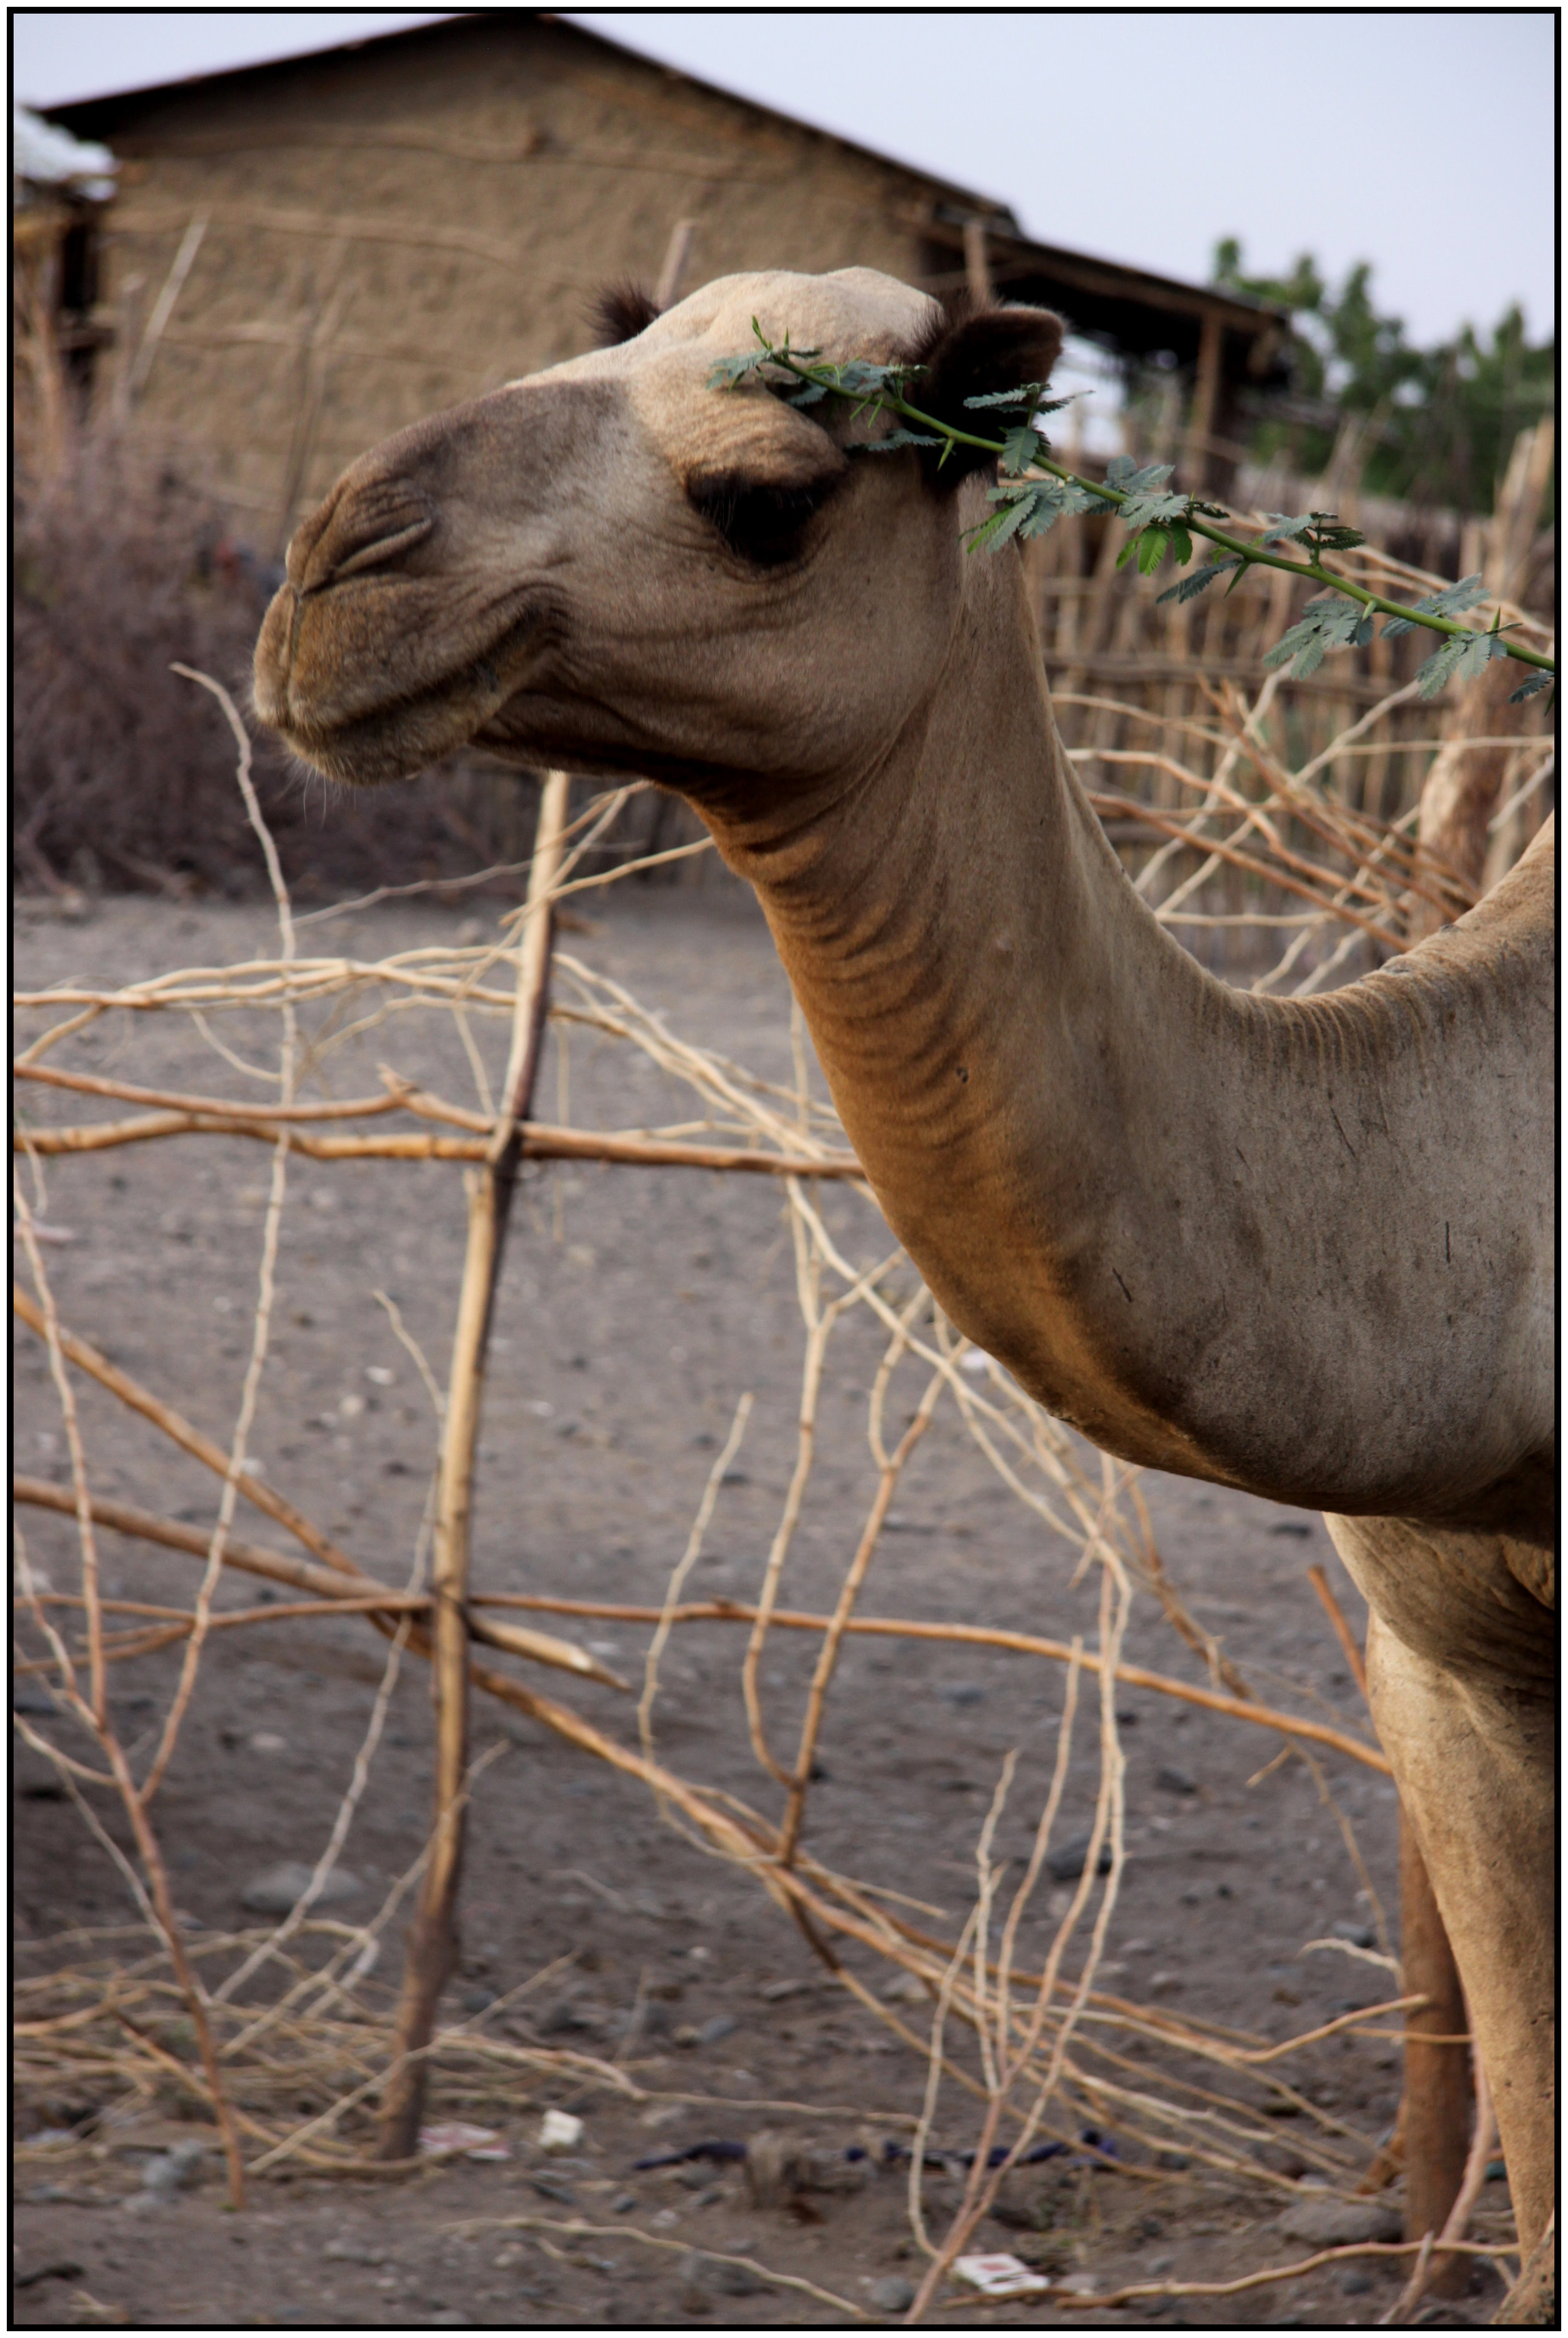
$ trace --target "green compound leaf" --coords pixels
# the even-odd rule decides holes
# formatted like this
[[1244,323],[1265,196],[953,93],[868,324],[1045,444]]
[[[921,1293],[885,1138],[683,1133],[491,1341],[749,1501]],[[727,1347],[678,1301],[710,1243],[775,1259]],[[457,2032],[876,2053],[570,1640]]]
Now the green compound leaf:
[[[1486,598],[1481,574],[1477,572],[1413,605],[1415,613],[1420,614],[1455,616],[1470,609]],[[1415,630],[1412,617],[1396,617],[1387,620],[1383,630],[1385,639]]]
[[[969,409],[1011,407],[1027,407],[1031,413],[1038,409],[1044,384],[1031,381],[1012,389],[966,398],[962,403]],[[1057,400],[1043,410],[1056,410],[1068,401]]]
[[999,466],[1004,473],[1018,475],[1027,470],[1042,450],[1044,441],[1039,433],[1028,427],[1016,427],[1006,431]]
[[1129,526],[1133,528],[1186,519],[1189,515],[1189,500],[1185,495],[1139,490],[1129,493],[1120,508],[1120,516]]
[[1543,690],[1552,686],[1555,679],[1554,675],[1545,671],[1538,671],[1531,675],[1520,687],[1510,694],[1508,704],[1519,703]]
[[1001,483],[990,491],[990,501],[1001,507],[967,537],[967,548],[971,552],[981,547],[995,549],[1016,534],[1022,541],[1045,534],[1061,516],[1105,507],[1100,501],[1075,483],[1049,480]]
[[928,434],[921,434],[901,427],[883,438],[854,447],[851,451],[857,453],[879,454],[910,446],[931,447],[944,444],[941,438]]
[[735,356],[715,361],[708,374],[706,387],[713,390],[733,388],[770,360],[771,351],[757,350],[740,356]]
[[1013,500],[996,512],[971,532],[967,540],[967,549],[971,553],[983,547],[995,550],[1017,533],[1030,515],[1032,506],[1032,497],[1026,496]]
[[1171,476],[1174,467],[1169,464],[1153,464],[1139,469],[1129,456],[1119,455],[1111,458],[1107,467],[1105,484],[1123,496],[1154,493]]
[[[1247,565],[1239,555],[1228,555],[1208,564],[1190,576],[1182,579],[1157,597],[1156,606],[1172,601],[1183,604],[1194,599],[1221,575],[1231,569],[1242,569]],[[1178,558],[1182,557],[1178,546]]]
[[1466,681],[1481,673],[1494,659],[1507,656],[1507,648],[1500,634],[1496,631],[1467,633],[1452,636],[1418,671],[1419,696],[1429,700],[1451,680]]
[[1172,551],[1178,565],[1185,565],[1193,556],[1192,539],[1186,526],[1178,521],[1171,526],[1169,533]]
[[1294,656],[1291,679],[1304,679],[1315,672],[1330,648],[1365,645],[1372,637],[1372,618],[1360,604],[1338,594],[1328,594],[1309,603],[1301,619],[1262,660],[1266,667],[1277,667]]

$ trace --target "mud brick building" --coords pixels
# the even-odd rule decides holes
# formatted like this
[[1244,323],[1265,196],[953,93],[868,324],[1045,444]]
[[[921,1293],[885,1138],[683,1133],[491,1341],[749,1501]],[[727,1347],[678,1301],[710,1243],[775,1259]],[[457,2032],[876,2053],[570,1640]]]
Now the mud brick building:
[[1241,388],[1281,378],[1284,319],[1243,300],[1029,241],[1007,207],[669,70],[541,12],[471,15],[287,61],[112,95],[52,111],[52,123],[111,148],[120,166],[113,200],[80,206],[59,291],[89,396],[115,398],[186,444],[250,540],[275,555],[296,519],[359,450],[415,418],[584,349],[591,295],[608,280],[630,276],[670,297],[722,272],[777,265],[814,270],[866,263],[939,291],[967,281],[1059,307],[1075,329],[1123,364],[1159,356],[1187,389],[1189,446],[1221,467],[1228,408]]

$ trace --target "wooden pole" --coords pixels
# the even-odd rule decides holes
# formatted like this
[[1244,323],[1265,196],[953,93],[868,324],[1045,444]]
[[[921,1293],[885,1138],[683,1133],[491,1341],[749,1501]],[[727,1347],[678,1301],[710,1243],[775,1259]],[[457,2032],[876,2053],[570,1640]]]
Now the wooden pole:
[[[1518,682],[1511,662],[1496,661],[1466,687],[1445,724],[1445,743],[1434,759],[1424,784],[1418,822],[1418,842],[1437,869],[1452,869],[1474,890],[1479,890],[1485,863],[1489,827],[1512,751],[1507,745],[1476,748],[1471,741],[1524,732],[1531,702],[1515,706],[1508,702]],[[1554,454],[1554,422],[1549,417],[1517,437],[1491,526],[1483,578],[1488,594],[1502,599],[1514,598],[1531,549]],[[1443,911],[1431,901],[1412,896],[1406,907],[1410,938],[1419,939],[1445,922]]]
[[1192,491],[1201,492],[1207,484],[1209,461],[1208,441],[1213,430],[1219,396],[1222,340],[1222,329],[1218,311],[1205,312],[1200,331],[1199,352],[1183,465],[1185,482]]
[[990,306],[994,296],[990,269],[985,222],[978,218],[965,221],[963,231],[963,244],[967,286],[971,295],[977,306]]
[[[1402,2112],[1406,2186],[1404,2237],[1417,2243],[1428,2234],[1441,2235],[1459,2193],[1468,2155],[1474,2101],[1469,2047],[1426,2042],[1430,2038],[1463,2036],[1469,2025],[1457,1969],[1418,1843],[1403,1809],[1399,1819],[1403,1992],[1423,1992],[1428,2003],[1405,2016],[1405,2083]],[[1431,2274],[1429,2288],[1450,2296],[1467,2284],[1469,2267],[1463,2256],[1452,2256]]]
[[695,231],[695,221],[683,218],[676,222],[669,238],[654,295],[654,304],[661,313],[675,304],[688,260]]
[[457,1911],[464,1835],[462,1800],[468,1759],[469,1654],[467,1606],[472,1482],[482,1404],[486,1356],[508,1220],[522,1154],[521,1125],[529,1110],[547,1016],[553,918],[548,903],[563,855],[568,782],[565,772],[555,771],[545,781],[528,888],[509,1062],[486,1165],[470,1175],[467,1249],[439,1460],[435,1555],[432,1683],[436,1724],[435,1839],[410,1938],[394,2036],[394,2060],[383,2096],[377,2157],[401,2162],[416,2156],[425,2090],[425,2060],[439,1999],[459,1956]]

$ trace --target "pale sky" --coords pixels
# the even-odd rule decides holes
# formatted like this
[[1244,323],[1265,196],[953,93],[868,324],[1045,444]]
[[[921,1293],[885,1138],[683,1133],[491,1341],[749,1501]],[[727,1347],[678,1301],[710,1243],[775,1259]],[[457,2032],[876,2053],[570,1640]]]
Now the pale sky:
[[[1217,238],[1239,235],[1250,267],[1283,270],[1301,250],[1313,250],[1335,280],[1357,258],[1373,262],[1375,298],[1424,343],[1446,337],[1466,320],[1489,328],[1512,299],[1523,301],[1533,339],[1555,324],[1554,23],[1547,11],[858,13],[578,13],[574,21],[649,54],[1011,204],[1033,236],[1192,280],[1205,280]],[[433,18],[390,13],[158,13],[13,12],[15,94],[37,107],[350,40]]]

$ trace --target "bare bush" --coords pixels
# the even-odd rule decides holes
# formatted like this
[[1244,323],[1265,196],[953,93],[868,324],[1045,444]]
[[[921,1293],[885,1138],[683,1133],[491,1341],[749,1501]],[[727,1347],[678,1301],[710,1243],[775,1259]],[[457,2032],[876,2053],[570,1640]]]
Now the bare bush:
[[[64,427],[59,463],[48,474],[14,479],[14,878],[26,888],[242,894],[259,889],[253,840],[233,786],[229,735],[216,705],[171,668],[193,665],[220,678],[242,704],[248,701],[252,645],[266,604],[282,572],[234,537],[222,505],[153,440],[105,421]],[[528,856],[537,812],[538,781],[474,758],[455,758],[415,784],[367,791],[333,791],[263,736],[256,751],[256,786],[291,886],[318,899],[401,882],[449,880]],[[630,806],[606,851],[616,858],[679,844],[692,830],[674,800],[650,794]]]

